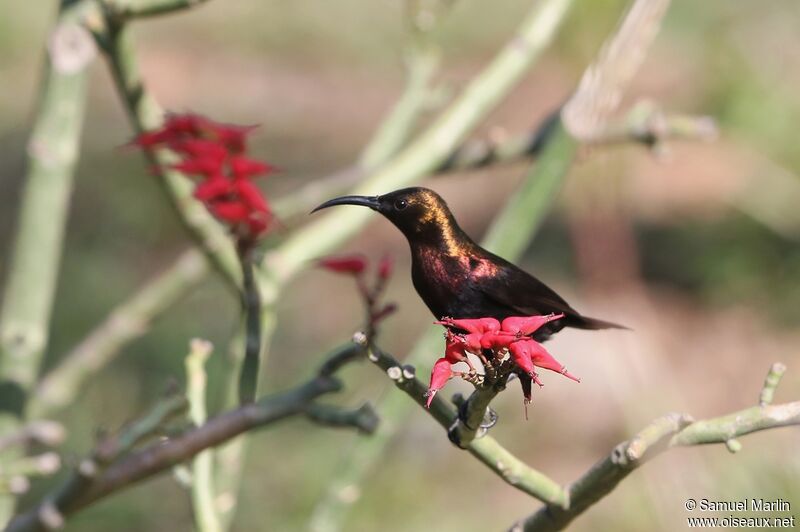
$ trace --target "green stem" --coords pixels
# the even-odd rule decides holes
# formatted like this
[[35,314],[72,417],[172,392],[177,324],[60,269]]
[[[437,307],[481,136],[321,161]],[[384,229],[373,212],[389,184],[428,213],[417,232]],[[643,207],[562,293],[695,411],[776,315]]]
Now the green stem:
[[[20,428],[28,395],[39,373],[42,357],[48,341],[50,320],[62,251],[62,247],[84,114],[88,67],[95,55],[94,43],[90,33],[79,22],[86,6],[82,3],[62,1],[57,23],[50,35],[47,58],[36,120],[28,145],[27,173],[21,196],[14,246],[8,266],[8,274],[0,316],[0,434],[9,434]],[[4,494],[0,496],[0,525],[5,524],[13,513],[14,498]],[[6,453],[5,459],[12,460],[20,455],[20,448]]]
[[[222,530],[219,518],[215,509],[215,495],[213,471],[213,457],[211,449],[206,449],[195,456],[192,462],[192,482],[191,486],[192,502],[196,525],[199,532],[218,532]],[[202,426],[207,420],[206,403],[207,376],[205,369],[205,364],[211,353],[212,347],[210,343],[202,340],[192,340],[190,352],[185,361],[187,378],[187,397],[189,404],[189,417],[196,426]]]
[[240,251],[240,255],[243,277],[243,286],[242,291],[245,324],[244,347],[244,356],[239,379],[239,401],[241,405],[254,401],[256,395],[258,382],[262,339],[262,318],[260,293],[254,277],[253,250],[252,245],[244,244]]
[[559,120],[554,126],[553,132],[548,138],[546,146],[541,152],[536,164],[530,171],[520,187],[511,197],[507,205],[494,220],[484,239],[483,246],[505,257],[519,257],[528,245],[532,236],[551,206],[573,161],[579,144],[566,130]]

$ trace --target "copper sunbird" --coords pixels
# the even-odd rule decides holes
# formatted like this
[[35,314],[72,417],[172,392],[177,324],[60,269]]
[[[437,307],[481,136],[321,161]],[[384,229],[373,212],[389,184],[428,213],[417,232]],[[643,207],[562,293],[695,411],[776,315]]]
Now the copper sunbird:
[[351,195],[334,198],[318,206],[312,212],[338,205],[354,205],[367,207],[380,213],[397,227],[405,236],[410,246],[412,257],[412,280],[418,294],[436,318],[477,318],[492,317],[499,320],[512,316],[526,316],[563,313],[564,317],[549,323],[534,333],[533,338],[541,342],[565,327],[588,329],[626,328],[618,324],[581,315],[554,291],[542,282],[508,261],[480,247],[461,229],[444,200],[432,190],[420,187],[402,189],[378,196],[361,196]]

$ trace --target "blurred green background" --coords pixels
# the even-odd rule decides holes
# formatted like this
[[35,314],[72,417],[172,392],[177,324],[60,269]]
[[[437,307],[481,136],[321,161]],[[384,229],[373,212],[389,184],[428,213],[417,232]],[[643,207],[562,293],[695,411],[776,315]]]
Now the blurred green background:
[[[800,119],[800,4],[792,0],[749,2],[676,0],[623,108],[646,97],[669,111],[709,114],[719,122],[720,138],[712,143],[674,142],[656,155],[637,145],[583,149],[555,206],[521,263],[586,313],[628,324],[633,332],[563,332],[549,349],[584,381],[579,385],[549,374],[525,421],[516,384],[496,402],[501,420],[494,433],[512,452],[561,482],[567,482],[652,418],[676,409],[704,418],[754,405],[768,364],[779,359],[790,366],[776,400],[796,399],[800,384],[800,211],[800,156],[794,134]],[[284,169],[264,186],[273,198],[351,162],[403,88],[403,1],[213,1],[191,12],[137,23],[135,34],[146,81],[165,109],[195,111],[223,121],[260,124],[252,153]],[[103,63],[93,66],[88,111],[47,360],[51,366],[113,307],[190,245],[139,154],[120,148],[132,135]],[[368,482],[346,525],[346,530],[500,530],[539,506],[451,445],[430,418],[417,409]],[[747,436],[735,457],[720,446],[674,450],[631,476],[614,493],[574,523],[574,530],[683,529],[686,497],[726,500],[780,496],[800,508],[798,430],[794,428]],[[212,396],[219,392],[224,346],[237,323],[238,304],[218,279],[207,282],[172,310],[85,387],[78,403],[57,417],[68,427],[67,460],[88,450],[98,427],[114,428],[139,414],[172,379],[182,380],[188,339],[203,336],[219,347],[209,367]],[[357,437],[295,420],[254,435],[235,530],[301,530]],[[55,12],[55,2],[3,2],[0,15],[0,271],[6,266],[47,33]],[[360,322],[360,310],[353,286],[313,268],[294,281],[281,302],[278,329],[266,370],[270,389],[285,388],[307,376],[326,349],[347,339]],[[622,0],[579,0],[554,45],[504,104],[489,117],[476,136],[523,133],[566,98],[627,5]],[[531,2],[459,0],[442,29],[443,83],[456,90],[481,68],[508,36]],[[192,521],[187,493],[166,475],[96,505],[70,520],[68,531],[187,530]],[[389,224],[377,218],[343,250],[362,250],[375,259],[391,249],[398,263],[389,294],[401,307],[383,330],[383,344],[400,358],[432,321],[410,285],[407,245]],[[478,238],[525,173],[525,163],[431,180],[471,235]],[[350,404],[395,392],[373,366],[361,365],[347,370],[348,391],[340,400]],[[37,483],[30,500],[45,487]]]

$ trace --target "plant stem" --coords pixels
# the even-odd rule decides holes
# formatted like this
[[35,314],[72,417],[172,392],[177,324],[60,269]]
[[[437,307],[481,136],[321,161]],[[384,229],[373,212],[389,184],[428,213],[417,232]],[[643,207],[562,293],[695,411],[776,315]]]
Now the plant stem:
[[[57,23],[49,37],[46,63],[35,124],[28,144],[27,171],[21,197],[14,246],[8,266],[8,274],[0,316],[0,434],[11,434],[22,426],[27,398],[39,373],[42,357],[48,342],[50,320],[62,251],[62,245],[79,146],[86,98],[87,69],[96,54],[92,35],[79,23],[86,4],[61,1]],[[0,525],[5,524],[13,511],[14,497],[3,493],[0,497]],[[16,448],[5,453],[3,460],[12,461],[20,456],[22,449]]]
[[[206,449],[197,454],[192,461],[192,482],[191,486],[192,502],[196,526],[199,532],[218,532],[222,530],[219,518],[215,509],[215,495],[213,471],[213,457],[211,449]],[[187,381],[187,397],[189,404],[189,417],[196,426],[202,426],[207,420],[206,403],[207,376],[205,369],[205,364],[211,353],[212,347],[210,343],[202,340],[192,340],[190,352],[185,361]]]
[[261,297],[254,276],[253,246],[248,243],[240,244],[239,253],[242,270],[243,285],[242,292],[245,325],[244,348],[244,356],[239,379],[239,400],[242,405],[253,401],[256,395],[258,382],[262,339],[261,331],[262,324]]

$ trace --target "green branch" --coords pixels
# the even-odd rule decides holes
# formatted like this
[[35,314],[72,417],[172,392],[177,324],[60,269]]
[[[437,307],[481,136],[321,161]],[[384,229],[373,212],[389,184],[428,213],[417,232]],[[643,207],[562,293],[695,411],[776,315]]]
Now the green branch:
[[[657,419],[631,439],[616,446],[609,456],[597,463],[578,479],[566,487],[568,506],[548,503],[536,512],[512,526],[509,530],[532,532],[564,530],[569,523],[610,492],[635,469],[672,447],[716,443],[723,443],[734,453],[741,447],[735,438],[757,431],[792,425],[800,425],[800,401],[778,405],[764,404],[727,415],[702,421],[695,421],[688,414],[671,414]],[[786,367],[777,362],[770,368],[761,396],[772,394]]]
[[[92,35],[80,24],[88,3],[64,1],[60,3],[58,19],[48,38],[47,58],[35,122],[28,144],[27,170],[20,199],[14,246],[8,266],[8,274],[0,315],[0,434],[9,434],[21,428],[28,397],[39,373],[43,354],[48,342],[50,323],[70,199],[84,116],[87,70],[96,53]],[[7,494],[0,494],[0,525],[5,524],[13,512],[14,498]],[[22,454],[20,447],[4,452],[3,462],[17,460]]]
[[[197,530],[201,532],[218,532],[222,530],[219,517],[215,509],[215,495],[213,469],[213,455],[210,449],[206,449],[197,454],[192,461],[192,480],[191,484],[192,504]],[[213,347],[209,342],[195,339],[191,343],[190,352],[185,361],[187,384],[187,398],[189,405],[189,417],[196,426],[202,426],[207,420],[206,401],[207,375],[205,369],[206,362],[211,354]]]

